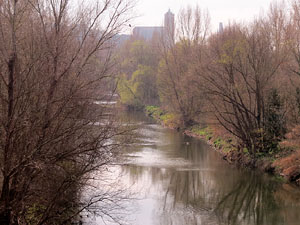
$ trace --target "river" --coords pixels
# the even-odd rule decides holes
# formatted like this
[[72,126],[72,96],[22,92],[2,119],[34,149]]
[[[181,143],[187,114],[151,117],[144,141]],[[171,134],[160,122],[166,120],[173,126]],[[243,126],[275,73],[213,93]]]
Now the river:
[[[122,164],[111,167],[110,172],[115,177],[119,179],[117,185],[129,189],[132,196],[126,199],[124,211],[119,209],[118,213],[124,217],[124,221],[133,225],[211,225],[225,224],[232,225],[300,225],[300,193],[299,189],[289,184],[282,184],[275,177],[255,171],[251,171],[244,169],[239,169],[222,160],[221,156],[203,141],[183,135],[173,130],[168,129],[156,124],[150,119],[141,114],[130,114],[130,122],[137,125],[137,131],[138,136],[133,143],[124,149],[122,153]],[[85,224],[112,224],[109,219],[95,216]]]

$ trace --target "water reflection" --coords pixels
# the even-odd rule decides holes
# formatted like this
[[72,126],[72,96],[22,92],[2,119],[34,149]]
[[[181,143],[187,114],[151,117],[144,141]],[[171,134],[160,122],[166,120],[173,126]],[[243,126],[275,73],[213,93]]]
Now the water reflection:
[[247,176],[243,176],[239,177],[238,181],[233,189],[227,193],[225,193],[216,206],[215,210],[214,210],[220,220],[232,225],[239,224],[253,224],[257,225],[266,224],[285,224],[284,219],[280,213],[280,202],[276,201],[275,202],[274,193],[278,186],[278,184],[271,182],[255,173],[247,173]]
[[137,211],[130,215],[130,224],[157,225],[202,225],[216,224],[241,225],[294,225],[299,223],[300,201],[300,194],[298,190],[288,185],[283,186],[269,177],[255,172],[239,170],[230,166],[221,159],[220,155],[212,150],[204,142],[181,135],[177,132],[165,129],[144,119],[137,119],[144,122],[138,130],[139,135],[133,144],[124,149],[125,164],[119,167],[120,172],[123,176],[121,181],[131,188],[133,192],[138,193],[139,200],[135,201]]

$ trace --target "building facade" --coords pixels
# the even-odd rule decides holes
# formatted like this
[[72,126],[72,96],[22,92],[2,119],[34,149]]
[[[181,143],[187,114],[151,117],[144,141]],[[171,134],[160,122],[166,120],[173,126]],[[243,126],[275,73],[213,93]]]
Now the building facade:
[[169,43],[174,43],[175,31],[175,23],[174,14],[169,10],[164,16],[164,26],[154,26],[150,27],[146,26],[139,26],[134,28],[133,31],[133,35],[135,38],[142,39],[149,41],[155,37],[162,38]]
[[133,36],[135,37],[142,38],[148,41],[152,39],[155,36],[161,36],[163,33],[164,27],[146,27],[138,26],[140,27],[135,27],[133,30]]

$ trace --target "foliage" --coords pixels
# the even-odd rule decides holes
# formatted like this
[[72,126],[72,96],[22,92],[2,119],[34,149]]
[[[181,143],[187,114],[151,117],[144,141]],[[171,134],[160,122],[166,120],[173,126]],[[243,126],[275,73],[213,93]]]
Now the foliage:
[[127,80],[125,74],[120,78],[118,84],[118,90],[120,97],[121,103],[127,105],[132,106],[137,109],[141,108],[145,105],[150,104],[157,99],[157,92],[155,83],[155,78],[154,73],[151,67],[142,65],[139,65],[137,70],[133,73],[131,79]]
[[259,150],[256,154],[256,156],[264,156],[279,151],[279,141],[283,138],[286,131],[285,120],[285,116],[283,110],[283,103],[276,89],[271,89],[267,100],[266,107],[265,117],[264,128],[253,130],[252,135],[255,139],[256,143],[255,144]]
[[165,113],[167,114],[163,114],[160,118],[163,122],[164,124],[168,124],[177,123],[176,121],[177,119],[176,115],[172,113]]
[[156,106],[146,106],[145,111],[147,115],[155,119],[155,120],[159,121],[168,126],[171,127],[177,128],[178,126],[178,119],[176,115],[172,113],[169,113],[161,109],[160,107]]
[[165,112],[160,108],[161,107],[155,106],[149,105],[151,106],[146,106],[145,109],[146,114],[151,117],[154,118],[154,119],[159,121],[164,114],[165,116]]
[[130,84],[132,83],[126,79],[125,75],[124,75],[120,77],[118,82],[117,89],[120,96],[120,100],[122,104],[128,105],[132,106],[136,108],[142,107],[140,102],[138,98],[137,98],[135,94],[134,85]]
[[222,139],[219,137],[218,138],[213,141],[215,142],[213,142],[215,147],[219,148],[219,149],[225,146],[226,144],[226,142]]
[[152,113],[158,112],[162,114],[163,112],[160,108],[160,107],[152,105],[149,105],[145,107],[145,110],[146,114],[150,116],[154,114]]
[[25,219],[26,217],[26,222],[29,224],[37,224],[41,218],[46,209],[46,207],[41,205],[34,204],[26,210],[26,214]]
[[145,105],[154,104],[158,104],[158,97],[156,83],[156,66],[158,62],[158,57],[156,57],[154,52],[149,43],[147,43],[141,40],[134,41],[130,41],[125,44],[126,48],[122,49],[119,54],[119,57],[121,61],[121,73],[118,80],[118,92],[120,96],[120,100],[122,104],[132,107],[136,109],[142,109]]
[[283,105],[284,105],[277,90],[278,89],[272,89],[268,97],[267,104],[266,115],[265,124],[265,128],[267,135],[268,135],[272,138],[282,138],[286,132],[286,124],[285,117],[283,109]]

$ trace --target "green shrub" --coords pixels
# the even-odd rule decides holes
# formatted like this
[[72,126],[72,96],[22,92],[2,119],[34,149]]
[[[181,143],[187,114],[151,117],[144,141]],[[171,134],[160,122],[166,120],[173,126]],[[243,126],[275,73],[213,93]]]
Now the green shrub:
[[26,221],[30,224],[37,224],[38,222],[41,218],[46,209],[46,207],[42,205],[36,204],[31,205],[33,206],[28,207],[26,213],[25,218],[26,216]]
[[210,128],[209,127],[205,127],[205,128],[198,126],[200,125],[197,125],[193,126],[190,128],[191,132],[195,133],[196,134],[201,136],[205,136],[207,140],[210,140],[213,136],[213,134]]
[[219,137],[216,139],[215,138],[214,145],[214,146],[220,149],[221,148],[225,149],[226,148],[230,148],[231,145],[226,142],[226,141]]
[[165,114],[164,111],[157,106],[146,106],[145,109],[146,114],[151,117],[157,120],[161,120],[161,116]]
[[209,135],[206,135],[206,140],[208,141],[212,139],[212,135],[211,134],[207,134]]

